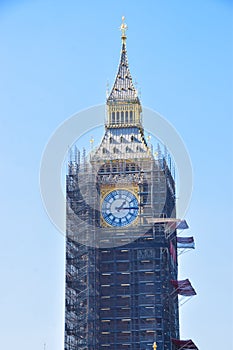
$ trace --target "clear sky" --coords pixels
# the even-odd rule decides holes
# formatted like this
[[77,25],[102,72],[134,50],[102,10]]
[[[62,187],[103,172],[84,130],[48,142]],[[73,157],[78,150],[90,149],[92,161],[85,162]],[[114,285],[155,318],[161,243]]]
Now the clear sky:
[[105,102],[106,81],[112,84],[118,64],[121,45],[119,27],[123,14],[129,27],[127,46],[131,73],[142,90],[142,104],[159,112],[172,123],[184,140],[192,161],[194,176],[194,186],[192,199],[186,218],[190,226],[187,234],[195,236],[196,250],[179,257],[180,278],[189,278],[199,294],[182,307],[180,314],[182,339],[191,338],[203,350],[231,349],[233,325],[232,284],[232,192],[233,80],[233,52],[232,1],[226,0],[164,1],[160,0],[130,1],[93,1],[1,0],[0,5],[0,26],[1,48],[0,62],[1,188],[1,229],[0,348],[10,350],[43,350],[43,343],[47,344],[46,350],[61,350],[63,346],[64,288],[64,237],[54,228],[46,214],[41,201],[39,185],[39,173],[41,156],[48,139],[60,123],[78,111]]

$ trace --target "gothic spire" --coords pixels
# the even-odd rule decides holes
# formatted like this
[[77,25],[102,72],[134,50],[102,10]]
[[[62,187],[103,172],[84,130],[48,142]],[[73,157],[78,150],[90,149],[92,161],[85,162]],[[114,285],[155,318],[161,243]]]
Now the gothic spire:
[[127,26],[124,20],[126,19],[122,16],[122,23],[120,28],[121,30],[122,45],[120,61],[115,81],[112,89],[107,99],[107,103],[116,102],[133,102],[140,103],[137,94],[137,92],[133,84],[133,83],[129,68],[127,56],[126,43],[127,35],[126,37]]

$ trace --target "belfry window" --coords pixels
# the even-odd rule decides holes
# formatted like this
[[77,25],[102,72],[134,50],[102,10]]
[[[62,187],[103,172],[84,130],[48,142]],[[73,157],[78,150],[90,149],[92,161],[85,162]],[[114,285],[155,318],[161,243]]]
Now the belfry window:
[[119,112],[117,112],[116,115],[116,123],[119,123],[120,119]]
[[121,123],[124,123],[124,112],[122,110],[121,115]]
[[115,112],[112,112],[112,123],[115,123]]
[[126,111],[125,114],[125,123],[128,123],[128,111]]
[[130,123],[134,122],[133,121],[133,111],[130,111]]

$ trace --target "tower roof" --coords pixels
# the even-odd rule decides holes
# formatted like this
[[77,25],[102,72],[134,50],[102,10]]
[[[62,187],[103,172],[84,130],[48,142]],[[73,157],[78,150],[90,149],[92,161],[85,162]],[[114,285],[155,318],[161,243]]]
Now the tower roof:
[[140,103],[138,97],[137,92],[134,86],[129,68],[127,55],[126,44],[126,34],[127,26],[124,22],[124,17],[122,17],[121,32],[122,30],[122,45],[120,61],[117,74],[115,80],[113,87],[107,99],[107,103],[116,102],[129,102]]

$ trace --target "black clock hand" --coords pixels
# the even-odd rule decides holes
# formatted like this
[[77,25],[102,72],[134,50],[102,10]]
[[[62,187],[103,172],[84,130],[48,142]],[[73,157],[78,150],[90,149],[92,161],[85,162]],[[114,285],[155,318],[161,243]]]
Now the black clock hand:
[[119,212],[123,207],[126,203],[126,201],[123,201],[123,202],[120,207],[116,207],[116,210]]
[[127,210],[132,209],[140,209],[137,207],[124,207],[120,209],[129,209]]

